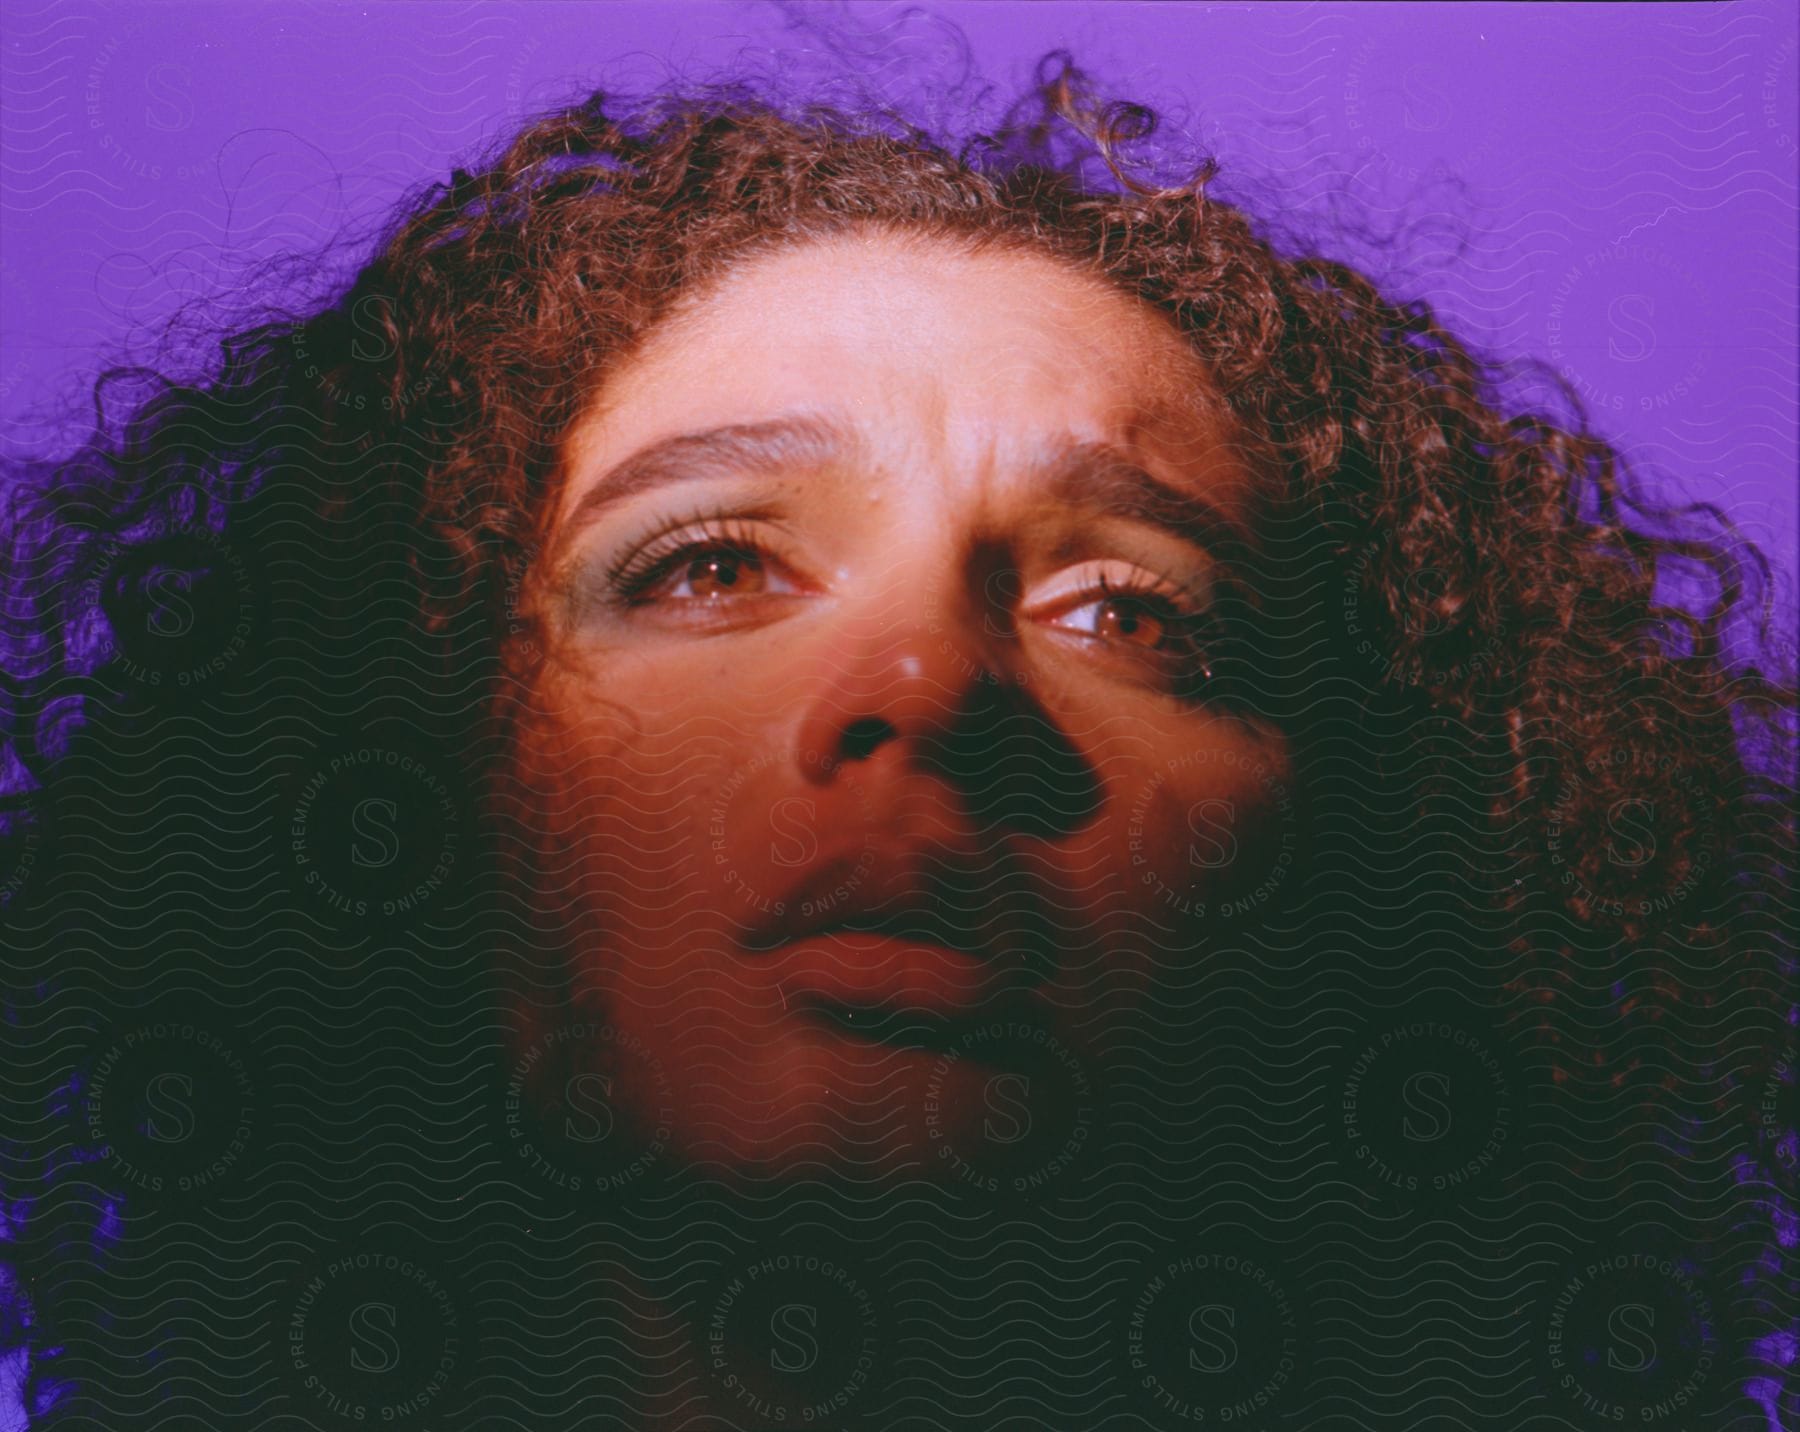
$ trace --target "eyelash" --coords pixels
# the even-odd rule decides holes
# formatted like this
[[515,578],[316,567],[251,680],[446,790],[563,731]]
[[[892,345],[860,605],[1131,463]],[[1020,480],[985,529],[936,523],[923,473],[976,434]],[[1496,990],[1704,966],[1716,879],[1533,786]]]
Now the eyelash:
[[642,594],[683,563],[704,552],[718,551],[750,556],[781,556],[763,535],[752,532],[750,524],[775,520],[763,512],[729,513],[714,510],[701,512],[660,526],[652,536],[611,565],[604,576],[606,594],[614,604],[628,608],[644,604]]
[[[695,557],[710,552],[782,560],[783,552],[752,524],[767,525],[777,520],[767,511],[729,512],[712,509],[662,524],[653,535],[609,566],[604,577],[604,595],[610,605],[628,610],[650,604],[643,594]],[[1182,683],[1217,682],[1218,652],[1224,646],[1226,624],[1217,608],[1195,610],[1157,582],[1115,582],[1102,573],[1093,586],[1065,610],[1072,611],[1095,602],[1127,600],[1145,604],[1167,628],[1166,639],[1179,644],[1163,654],[1147,648],[1147,656]]]
[[1114,584],[1103,572],[1079,607],[1093,601],[1132,600],[1160,609],[1157,614],[1186,649],[1169,655],[1184,671],[1195,667],[1204,678],[1213,675],[1209,655],[1222,635],[1222,621],[1214,609],[1193,609],[1156,584]]

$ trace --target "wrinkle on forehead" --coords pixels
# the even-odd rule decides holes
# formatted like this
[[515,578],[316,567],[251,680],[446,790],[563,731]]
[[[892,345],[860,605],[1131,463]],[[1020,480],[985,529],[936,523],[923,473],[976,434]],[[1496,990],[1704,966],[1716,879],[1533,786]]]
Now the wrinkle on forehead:
[[[740,379],[732,365],[746,361],[774,368],[790,355],[796,363],[829,365],[829,354],[851,364],[870,351],[904,363],[923,340],[904,320],[923,312],[919,328],[961,324],[972,350],[980,349],[983,268],[1017,284],[1035,269],[1052,282],[1040,289],[1043,307],[1030,311],[1011,303],[997,314],[997,322],[1017,325],[1021,360],[1050,382],[1079,384],[1102,428],[1086,436],[1109,439],[1180,467],[1216,469],[1219,448],[1227,448],[1240,466],[1259,467],[1260,446],[1247,442],[1225,398],[1169,315],[1098,274],[1025,241],[988,244],[873,227],[869,229],[755,251],[680,299],[620,357],[564,440],[557,485],[564,510],[571,502],[570,479],[594,466],[596,450],[609,445],[628,410],[669,411],[663,430],[641,435],[646,441],[691,426],[657,390],[663,384],[716,391]],[[806,313],[803,295],[779,294],[783,265],[838,254],[847,268],[881,268],[869,278],[887,286],[834,293],[835,309]],[[946,433],[959,397],[955,390],[921,363],[904,401],[921,435]],[[761,306],[735,303],[747,285],[776,284],[768,299],[778,340],[760,354],[750,347],[763,333],[755,318]],[[755,421],[773,411],[766,393],[709,414],[708,421]],[[971,287],[974,312],[944,312],[943,285]],[[880,404],[887,393],[850,393],[845,400],[852,413]],[[714,352],[722,337],[731,339],[729,360]],[[1052,342],[1030,331],[1048,322]],[[1070,329],[1076,342],[1056,343]],[[743,391],[756,394],[754,375]]]

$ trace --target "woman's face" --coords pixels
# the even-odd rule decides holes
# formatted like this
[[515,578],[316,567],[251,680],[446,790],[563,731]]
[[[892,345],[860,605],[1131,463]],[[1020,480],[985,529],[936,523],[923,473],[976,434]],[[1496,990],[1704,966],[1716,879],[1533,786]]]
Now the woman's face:
[[1284,736],[1219,700],[1206,672],[1230,552],[1256,542],[1253,473],[1191,355],[1161,313],[1049,257],[868,232],[749,258],[652,332],[608,377],[566,445],[566,479],[533,593],[554,635],[520,748],[522,773],[542,818],[539,902],[571,932],[570,977],[579,1011],[610,1024],[614,1098],[697,1162],[780,1169],[819,1159],[968,1177],[989,1145],[1090,1095],[1160,971],[1207,957],[1191,935],[1197,912],[1268,873],[1289,771]]

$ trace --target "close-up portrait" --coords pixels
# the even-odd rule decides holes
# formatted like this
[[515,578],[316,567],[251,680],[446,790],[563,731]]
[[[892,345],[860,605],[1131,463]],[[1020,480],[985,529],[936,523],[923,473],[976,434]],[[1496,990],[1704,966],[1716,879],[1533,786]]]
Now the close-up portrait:
[[1800,984],[1795,975],[1796,473],[1800,468],[1800,15],[1783,0],[1670,3],[916,3],[21,0],[0,29],[0,1430],[859,1432],[1800,1430]]

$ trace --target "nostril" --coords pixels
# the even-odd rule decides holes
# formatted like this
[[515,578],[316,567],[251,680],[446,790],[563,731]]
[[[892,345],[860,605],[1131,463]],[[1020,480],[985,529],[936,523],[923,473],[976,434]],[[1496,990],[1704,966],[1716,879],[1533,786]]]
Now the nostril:
[[841,740],[842,758],[846,760],[866,760],[880,746],[898,734],[895,727],[886,719],[878,717],[864,717],[853,722],[846,727]]

